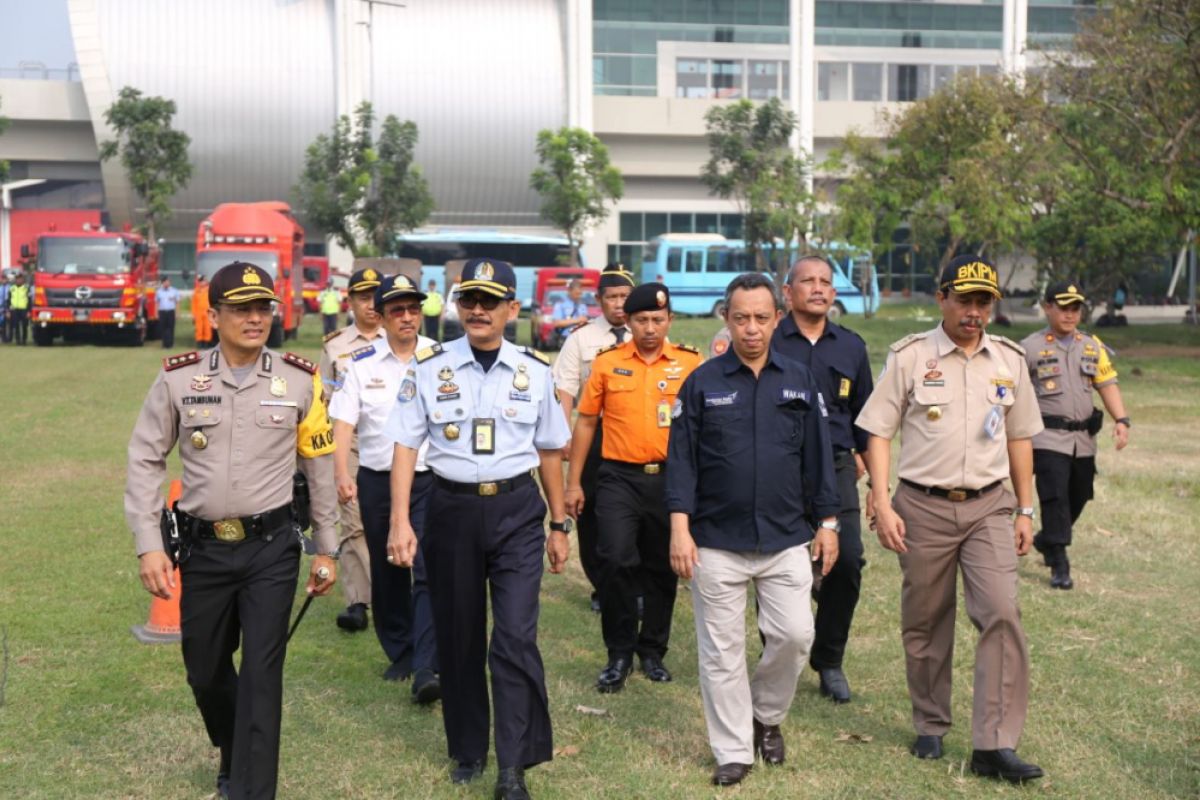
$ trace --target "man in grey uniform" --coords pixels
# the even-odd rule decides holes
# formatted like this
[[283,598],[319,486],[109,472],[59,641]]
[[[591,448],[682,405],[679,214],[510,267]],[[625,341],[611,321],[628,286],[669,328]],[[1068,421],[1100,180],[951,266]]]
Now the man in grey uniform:
[[[302,551],[293,510],[293,477],[298,465],[310,485],[312,519],[319,555],[314,557],[306,589],[311,594],[325,595],[336,581],[336,501],[332,468],[333,443],[316,364],[292,353],[278,354],[264,348],[272,319],[272,302],[278,302],[270,275],[255,265],[235,262],[218,271],[210,284],[210,318],[219,334],[219,346],[203,354],[192,352],[168,358],[148,394],[130,440],[125,501],[126,517],[134,535],[143,586],[154,595],[167,599],[176,588],[173,565],[160,530],[161,490],[166,476],[166,458],[178,441],[183,470],[182,495],[175,510],[182,541],[179,557],[181,577],[188,590],[181,595],[182,653],[187,675],[213,745],[219,748],[218,794],[235,799],[275,797],[279,750],[283,670],[287,632]],[[234,668],[233,655],[241,647],[240,671]]]

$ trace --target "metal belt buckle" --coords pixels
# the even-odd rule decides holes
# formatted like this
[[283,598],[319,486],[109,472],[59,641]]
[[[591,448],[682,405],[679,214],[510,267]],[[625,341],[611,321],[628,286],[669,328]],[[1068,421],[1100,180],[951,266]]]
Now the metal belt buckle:
[[480,496],[494,496],[498,494],[499,486],[497,482],[488,482],[486,483],[480,483],[478,487],[478,492]]
[[645,474],[655,475],[659,474],[661,468],[660,464],[654,463],[656,464],[644,464],[643,469]]
[[235,542],[245,540],[245,532],[241,519],[237,518],[221,520],[212,522],[215,538],[224,542]]
[[953,489],[948,491],[946,498],[954,502],[961,502],[967,500],[967,491],[962,489]]

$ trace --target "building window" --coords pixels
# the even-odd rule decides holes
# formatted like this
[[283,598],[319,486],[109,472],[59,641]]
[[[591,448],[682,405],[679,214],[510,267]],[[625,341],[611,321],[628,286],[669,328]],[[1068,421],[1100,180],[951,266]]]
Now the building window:
[[856,63],[852,64],[853,72],[853,97],[854,101],[877,102],[883,101],[883,64],[875,63]]
[[744,62],[729,60],[712,60],[712,84],[715,97],[736,99],[743,97],[742,77]]
[[747,93],[750,99],[757,100],[764,100],[780,96],[779,73],[780,62],[774,61],[753,61],[749,62]]
[[928,96],[930,92],[930,65],[890,64],[888,68],[888,100],[895,102],[909,102],[921,99]]
[[818,84],[817,101],[845,101],[849,99],[849,65],[841,62],[819,62],[817,72]]
[[709,94],[708,60],[704,59],[676,59],[676,96],[686,98],[707,98]]

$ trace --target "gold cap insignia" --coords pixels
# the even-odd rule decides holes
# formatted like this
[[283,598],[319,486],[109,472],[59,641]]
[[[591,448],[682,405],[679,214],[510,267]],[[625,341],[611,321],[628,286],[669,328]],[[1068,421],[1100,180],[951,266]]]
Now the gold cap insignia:
[[363,275],[363,279],[371,281],[372,280],[376,280],[378,276],[376,272],[373,269],[369,268],[364,271]]
[[256,286],[261,285],[262,281],[253,267],[247,266],[242,277],[243,284]]
[[1078,293],[1076,286],[1072,284],[1068,286],[1068,292],[1071,293]]
[[667,297],[664,291],[660,290],[656,292],[656,301],[659,308],[665,307],[667,302]]
[[479,279],[488,280],[492,280],[494,277],[494,267],[488,262],[484,262],[477,267],[475,277]]

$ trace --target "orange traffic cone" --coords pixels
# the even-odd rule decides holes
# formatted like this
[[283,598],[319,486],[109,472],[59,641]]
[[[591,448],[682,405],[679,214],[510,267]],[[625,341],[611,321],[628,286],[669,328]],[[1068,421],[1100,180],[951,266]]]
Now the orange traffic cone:
[[[155,596],[152,597],[147,624],[132,626],[131,631],[138,641],[145,644],[177,643],[181,639],[180,615],[180,601],[182,586],[180,570],[176,568],[174,572],[175,588],[170,598],[165,600]],[[175,480],[170,483],[167,501],[168,507],[172,507],[181,495],[181,481]]]

